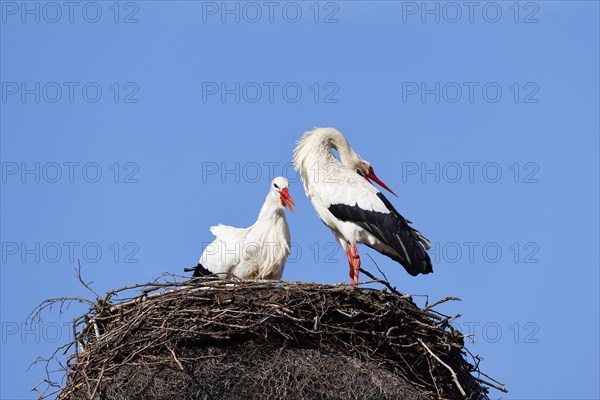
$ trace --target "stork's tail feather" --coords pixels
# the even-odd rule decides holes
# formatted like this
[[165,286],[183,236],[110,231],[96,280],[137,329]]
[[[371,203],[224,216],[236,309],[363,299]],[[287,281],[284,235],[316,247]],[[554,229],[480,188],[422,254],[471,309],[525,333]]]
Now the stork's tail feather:
[[396,218],[396,223],[392,225],[393,229],[397,234],[398,241],[385,241],[401,256],[398,258],[390,257],[402,264],[406,271],[413,276],[420,274],[427,274],[433,272],[432,263],[430,258],[426,251],[430,249],[432,245],[430,241],[419,231],[410,226],[411,222],[402,216],[382,193],[378,193],[377,195]]
[[401,235],[400,245],[402,249],[396,248],[395,249],[401,256],[398,260],[410,275],[415,276],[419,274],[427,274],[433,272],[431,259],[426,251],[431,248],[431,242],[418,231],[411,227],[405,225]]
[[213,273],[202,265],[202,264],[198,263],[198,265],[194,267],[190,268],[184,268],[185,273],[186,272],[192,272],[193,270],[193,277],[199,277],[213,275]]
[[416,230],[415,229],[415,233],[417,237],[419,242],[421,242],[421,243],[426,250],[429,250],[432,246],[431,242],[418,231]]

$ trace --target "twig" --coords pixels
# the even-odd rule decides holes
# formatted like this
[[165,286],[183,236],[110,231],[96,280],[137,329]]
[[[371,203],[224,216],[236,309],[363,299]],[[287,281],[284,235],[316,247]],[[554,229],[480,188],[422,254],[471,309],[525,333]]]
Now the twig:
[[105,366],[103,365],[98,378],[98,382],[97,382],[93,391],[90,397],[90,400],[93,400],[98,388],[99,388],[103,375],[105,371]]
[[83,280],[83,278],[81,274],[81,267],[79,259],[78,261],[78,265],[76,269],[76,275],[78,279],[83,286],[90,291],[96,296],[97,300],[102,300],[102,297],[86,283]]
[[410,296],[405,295],[396,290],[390,283],[379,278],[378,278],[372,274],[368,271],[362,268],[359,268],[359,271],[366,275],[374,281],[380,283],[386,287],[393,293],[400,297],[405,298]]
[[487,381],[482,379],[478,377],[474,377],[476,380],[486,385],[491,387],[504,393],[508,393],[508,391],[506,388],[499,386]]
[[365,253],[371,260],[378,270],[382,275],[385,281],[389,282],[389,280],[386,275],[380,268],[373,258],[367,253]]
[[93,319],[90,321],[94,329],[95,334],[98,339],[100,338],[100,332],[97,324],[95,319]]
[[183,366],[176,356],[175,352],[169,347],[167,347],[168,349],[171,353],[175,361],[180,369],[180,370],[184,371],[184,367]]
[[423,308],[424,311],[427,311],[436,306],[440,304],[444,303],[448,301],[462,301],[460,298],[456,297],[446,297],[442,299]]
[[431,349],[420,339],[418,339],[419,342],[428,352],[430,354],[440,363],[446,368],[449,370],[456,385],[460,392],[461,392],[462,396],[466,398],[466,393],[462,387],[459,382],[456,374],[452,368],[431,351]]

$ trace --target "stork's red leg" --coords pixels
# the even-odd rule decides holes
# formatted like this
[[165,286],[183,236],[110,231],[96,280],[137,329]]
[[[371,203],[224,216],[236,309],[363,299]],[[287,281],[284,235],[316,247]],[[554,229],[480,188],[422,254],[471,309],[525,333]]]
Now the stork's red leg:
[[353,286],[358,286],[359,270],[361,263],[360,259],[356,245],[352,245],[348,244],[346,250],[347,255],[349,263],[350,270],[349,275]]

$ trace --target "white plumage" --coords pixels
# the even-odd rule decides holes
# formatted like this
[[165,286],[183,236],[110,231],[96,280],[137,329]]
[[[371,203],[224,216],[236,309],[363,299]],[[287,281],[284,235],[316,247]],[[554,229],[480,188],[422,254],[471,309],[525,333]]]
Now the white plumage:
[[284,208],[289,207],[292,212],[295,205],[289,194],[289,182],[284,177],[277,177],[271,183],[270,189],[256,222],[248,228],[238,228],[220,224],[210,228],[216,239],[205,248],[197,266],[186,271],[194,270],[194,276],[216,274],[222,277],[230,277],[234,276],[241,279],[281,279],[287,258],[290,252],[290,234]]
[[[294,163],[301,176],[305,191],[321,220],[330,228],[340,244],[346,251],[350,267],[350,277],[353,284],[358,284],[358,270],[360,266],[360,258],[355,244],[361,243],[373,248],[400,263],[412,275],[432,272],[431,261],[425,250],[430,247],[429,241],[409,225],[410,221],[403,218],[379,190],[369,182],[369,178],[393,193],[387,186],[377,178],[370,164],[364,160],[352,149],[344,136],[334,128],[318,128],[303,135],[294,152]],[[333,155],[332,149],[338,150],[340,161]]]

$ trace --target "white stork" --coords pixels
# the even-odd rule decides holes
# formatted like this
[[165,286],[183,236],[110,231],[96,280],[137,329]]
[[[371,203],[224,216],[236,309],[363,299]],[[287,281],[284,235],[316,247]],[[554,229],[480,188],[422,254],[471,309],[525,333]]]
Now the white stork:
[[270,190],[260,211],[256,222],[248,228],[237,228],[220,224],[210,228],[216,239],[205,248],[196,267],[184,269],[187,272],[194,271],[193,277],[215,274],[224,277],[234,276],[242,279],[281,279],[287,258],[290,252],[290,233],[284,210],[286,206],[294,213],[293,209],[295,205],[288,191],[289,185],[288,180],[282,177],[276,177],[271,183]]
[[[294,162],[296,169],[300,171],[305,191],[320,218],[332,231],[347,255],[350,268],[350,279],[355,286],[358,282],[360,258],[355,244],[362,243],[398,262],[413,276],[432,272],[431,260],[425,250],[430,248],[431,244],[421,233],[410,226],[411,222],[400,215],[390,202],[369,180],[375,181],[387,190],[392,191],[376,177],[373,168],[352,149],[344,136],[335,128],[318,128],[304,134],[294,151]],[[340,161],[333,155],[332,149],[338,150]]]

